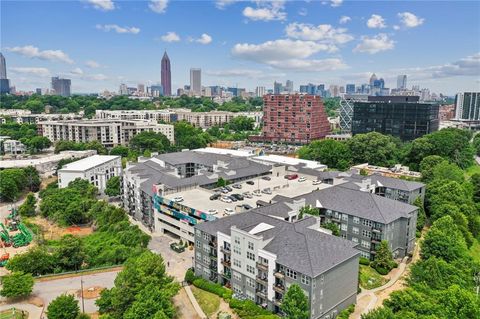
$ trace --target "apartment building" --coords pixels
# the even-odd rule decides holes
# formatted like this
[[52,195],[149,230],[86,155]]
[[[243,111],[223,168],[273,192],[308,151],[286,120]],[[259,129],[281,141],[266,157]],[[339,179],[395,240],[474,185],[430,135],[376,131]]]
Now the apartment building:
[[103,193],[106,187],[107,181],[114,176],[122,176],[122,165],[120,156],[104,155],[95,155],[64,165],[58,172],[58,182],[59,188],[66,188],[70,182],[78,178],[86,180],[97,187],[99,191]]
[[284,295],[292,284],[298,284],[308,298],[311,319],[334,319],[340,311],[355,303],[358,283],[359,252],[355,247],[359,244],[322,232],[319,227],[319,219],[310,216],[298,221],[290,222],[253,211],[231,216],[195,226],[195,274],[233,289],[236,297],[249,299],[262,306],[276,312],[281,312],[281,306]]
[[106,147],[113,147],[119,145],[126,145],[133,136],[144,131],[152,131],[164,134],[173,144],[174,140],[174,130],[173,125],[163,124],[159,124],[153,121],[139,120],[63,120],[61,121],[42,121],[37,124],[38,134],[47,137],[54,143],[61,140],[67,140],[77,142],[83,142],[98,141]]
[[23,154],[27,151],[27,147],[21,142],[17,140],[8,139],[6,140],[1,142],[2,149],[3,153],[7,154],[16,155]]
[[[159,155],[146,160],[140,159],[139,163],[127,166],[123,180],[124,186],[123,205],[127,212],[153,231],[171,234],[184,240],[193,243],[194,239],[193,227],[199,223],[216,219],[217,211],[210,213],[204,203],[210,203],[209,197],[214,193],[206,191],[215,187],[219,178],[234,183],[251,178],[270,174],[271,167],[254,162],[247,159],[234,156],[193,151],[184,151]],[[189,202],[187,198],[192,198],[199,201]]]
[[[256,209],[255,211],[287,220],[294,214],[298,215],[299,211],[298,207],[307,206],[317,208],[322,223],[334,222],[339,228],[341,237],[359,244],[358,248],[361,252],[362,257],[373,260],[378,246],[382,240],[387,240],[392,251],[394,258],[401,258],[413,252],[415,241],[415,236],[418,207],[396,200],[377,195],[371,192],[350,188],[351,183],[345,183],[291,198],[279,197],[271,199],[274,204]],[[293,209],[292,204],[297,204]]]
[[113,110],[115,111],[107,110],[96,110],[95,118],[100,119],[107,120],[105,119],[114,120],[151,120],[159,122],[171,123],[177,121],[177,115],[175,111],[171,110]]
[[270,142],[284,142],[298,144],[303,144],[308,143],[313,140],[323,138],[330,133],[330,125],[320,96],[301,94],[279,94],[275,95],[269,94],[264,96],[262,140]]

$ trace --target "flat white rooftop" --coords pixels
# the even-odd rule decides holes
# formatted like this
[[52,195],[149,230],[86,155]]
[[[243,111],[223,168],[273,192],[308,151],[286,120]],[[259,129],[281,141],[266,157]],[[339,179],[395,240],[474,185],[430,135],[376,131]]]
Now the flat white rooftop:
[[287,165],[294,165],[305,164],[306,169],[307,168],[316,169],[325,169],[328,167],[327,166],[316,161],[294,158],[286,156],[278,155],[265,155],[261,156],[257,156],[252,158],[254,160],[260,161],[280,164]]
[[230,155],[240,157],[251,157],[256,155],[256,153],[252,150],[239,150],[227,149],[219,148],[205,147],[207,148],[194,149],[193,151],[201,153],[209,153],[225,155]]
[[88,157],[68,164],[63,166],[59,171],[78,171],[80,172],[88,170],[95,167],[120,158],[120,156],[106,155],[95,155]]

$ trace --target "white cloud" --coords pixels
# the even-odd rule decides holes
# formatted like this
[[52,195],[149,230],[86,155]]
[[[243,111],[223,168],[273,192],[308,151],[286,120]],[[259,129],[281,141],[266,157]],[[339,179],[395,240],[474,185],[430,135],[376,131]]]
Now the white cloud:
[[346,69],[347,67],[343,60],[336,58],[330,58],[326,59],[292,59],[284,61],[273,61],[269,64],[273,67],[283,70],[289,70],[303,72],[313,72],[332,71],[337,70]]
[[201,37],[197,39],[194,41],[205,45],[211,43],[212,41],[212,37],[209,35],[205,33],[204,33],[200,36]]
[[83,75],[84,72],[83,71],[81,68],[78,67],[69,72],[72,74],[75,75]]
[[49,77],[50,76],[50,72],[47,68],[39,67],[13,67],[9,69],[15,73],[22,74],[27,74],[33,76],[45,77]]
[[400,30],[400,26],[396,25],[394,25],[393,28],[395,30]]
[[284,10],[284,1],[276,0],[278,1],[257,1],[257,8],[248,7],[244,8],[243,13],[244,16],[254,21],[266,21],[281,20],[285,20],[288,14]]
[[367,24],[368,28],[386,28],[385,19],[381,16],[376,14],[372,14],[372,16],[368,19]]
[[155,12],[160,14],[165,13],[166,9],[168,5],[168,0],[151,0],[148,6],[151,10]]
[[239,0],[218,0],[216,1],[215,2],[215,6],[219,9],[223,10],[224,9],[228,6],[238,1]]
[[235,45],[232,50],[232,54],[237,57],[244,59],[263,63],[271,61],[278,61],[297,58],[307,58],[316,53],[323,51],[333,52],[336,48],[331,46],[332,45],[318,43],[311,41],[306,41],[286,39],[278,39],[280,40],[269,41],[259,44],[240,43]]
[[99,68],[101,65],[97,62],[93,60],[89,60],[85,62],[85,65],[91,68]]
[[46,50],[42,51],[38,48],[31,45],[20,47],[14,47],[6,48],[7,51],[17,53],[23,56],[30,58],[37,58],[42,60],[57,61],[73,64],[74,62],[67,54],[60,50]]
[[138,34],[140,31],[140,29],[136,27],[121,27],[115,24],[102,25],[98,24],[96,26],[97,29],[102,30],[106,32],[108,32],[112,30],[120,34]]
[[104,81],[108,79],[109,79],[108,76],[105,75],[100,73],[100,74],[83,75],[82,79],[92,81]]
[[337,43],[341,44],[353,40],[353,36],[347,33],[347,29],[343,28],[339,28],[337,29],[328,24],[324,24],[316,26],[310,24],[296,23],[291,23],[286,27],[285,31],[287,35],[292,38],[304,40],[315,41],[326,41],[332,43]]
[[113,1],[111,0],[87,0],[88,3],[92,4],[95,9],[105,11],[110,11],[115,9],[115,5]]
[[333,0],[329,1],[331,2],[331,7],[339,7],[343,2],[343,0]]
[[412,28],[417,27],[423,24],[425,20],[424,18],[421,18],[412,13],[408,12],[404,12],[402,13],[398,13],[398,15],[400,19],[402,24],[407,28]]
[[302,16],[307,16],[308,14],[308,10],[305,8],[300,8],[298,12],[299,15]]
[[394,41],[388,38],[387,34],[381,33],[377,35],[372,37],[362,36],[361,41],[353,50],[355,52],[362,52],[372,54],[378,53],[378,52],[390,50],[394,48]]
[[349,22],[350,20],[351,22],[351,18],[348,16],[341,16],[340,20],[339,18],[339,23],[341,24],[345,24]]
[[160,37],[162,41],[167,42],[176,42],[180,41],[180,36],[178,35],[174,32],[168,32],[164,35],[163,35]]

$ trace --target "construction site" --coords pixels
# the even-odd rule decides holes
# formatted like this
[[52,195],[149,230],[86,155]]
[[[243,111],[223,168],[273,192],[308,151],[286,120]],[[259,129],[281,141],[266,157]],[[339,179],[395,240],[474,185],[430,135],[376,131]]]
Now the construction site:
[[10,257],[18,253],[20,253],[26,250],[27,246],[29,246],[33,239],[33,235],[30,229],[22,222],[20,217],[16,208],[11,208],[8,215],[3,222],[0,222],[0,244],[2,251],[0,258],[0,267],[5,267]]

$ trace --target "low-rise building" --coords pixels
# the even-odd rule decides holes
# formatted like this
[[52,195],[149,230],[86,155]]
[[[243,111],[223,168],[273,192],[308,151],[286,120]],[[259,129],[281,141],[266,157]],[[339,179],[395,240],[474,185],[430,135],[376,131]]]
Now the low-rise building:
[[86,180],[97,187],[99,191],[104,192],[108,180],[115,176],[122,176],[122,165],[120,156],[104,155],[95,155],[64,165],[58,172],[58,182],[59,188],[66,188],[70,182],[78,178]]
[[340,311],[355,303],[358,284],[359,251],[355,248],[358,244],[334,236],[321,231],[317,218],[310,216],[298,221],[290,222],[253,211],[195,225],[195,274],[233,289],[235,297],[248,299],[275,312],[280,312],[283,297],[293,283],[299,285],[307,297],[310,311],[310,318],[320,319],[335,318]]
[[25,153],[27,149],[25,145],[19,141],[17,140],[8,139],[2,142],[3,153],[7,154],[16,155],[23,154]]
[[67,140],[77,142],[85,142],[98,141],[106,147],[113,147],[119,145],[126,145],[133,136],[141,132],[147,131],[151,131],[164,134],[173,144],[174,140],[174,130],[173,125],[165,124],[159,124],[155,121],[139,120],[98,120],[48,121],[37,122],[38,134],[47,137],[54,143],[61,140]]

